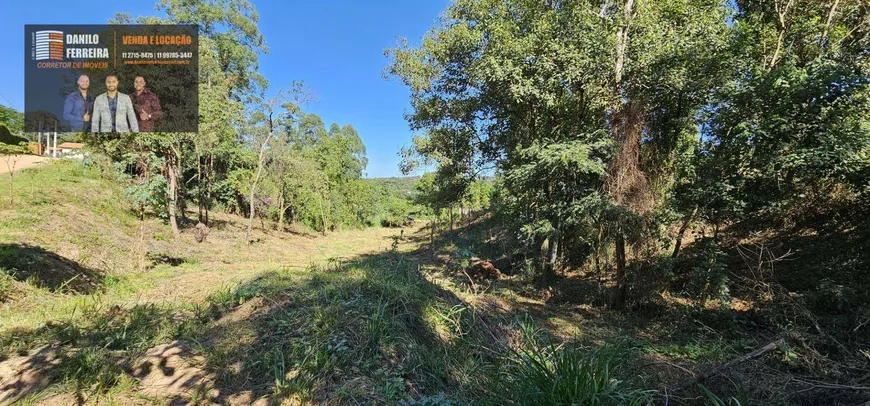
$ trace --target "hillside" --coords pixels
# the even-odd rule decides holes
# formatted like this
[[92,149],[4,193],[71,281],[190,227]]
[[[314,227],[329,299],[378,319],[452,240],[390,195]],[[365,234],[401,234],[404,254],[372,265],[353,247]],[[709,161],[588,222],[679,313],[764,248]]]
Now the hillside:
[[[288,281],[303,280],[322,264],[332,266],[367,253],[382,252],[391,247],[395,230],[376,228],[329,233],[326,237],[298,228],[292,234],[273,231],[272,224],[255,232],[256,242],[249,246],[244,239],[245,219],[230,215],[215,214],[207,242],[197,245],[192,236],[193,223],[183,223],[181,241],[172,241],[170,227],[159,219],[137,220],[126,206],[124,190],[114,179],[102,177],[98,168],[87,168],[77,161],[62,161],[46,167],[21,171],[14,178],[17,198],[14,210],[5,202],[0,214],[0,301],[0,341],[5,349],[3,360],[47,344],[55,348],[53,355],[69,362],[78,362],[79,351],[98,351],[100,357],[120,357],[120,352],[100,352],[105,344],[128,355],[129,363],[153,345],[168,343],[181,336],[192,338],[210,321],[251,297],[236,298],[259,279],[280,275]],[[15,357],[0,368],[0,404],[27,394],[35,396],[50,383],[62,385],[82,379],[107,379],[100,371],[81,372],[87,376],[74,375],[19,389],[21,375],[9,374],[18,369]],[[136,336],[111,336],[113,327],[132,334],[130,328],[140,328]],[[215,296],[230,301],[215,308]],[[95,369],[107,366],[92,358]],[[110,379],[112,387],[118,383],[117,376]]]
[[[281,400],[294,404],[503,404],[505,397],[520,398],[546,389],[575,398],[594,394],[612,404],[631,404],[671,390],[696,399],[687,404],[706,404],[708,398],[691,380],[748,354],[759,353],[734,365],[722,376],[710,375],[704,382],[719,393],[730,393],[728,380],[738,379],[738,389],[774,399],[815,402],[823,398],[840,405],[861,399],[862,395],[832,381],[855,373],[824,369],[838,364],[813,350],[835,341],[832,337],[794,329],[787,333],[775,324],[783,304],[753,300],[750,292],[735,292],[731,307],[695,313],[679,294],[664,294],[628,312],[598,307],[600,285],[581,273],[569,273],[547,285],[534,284],[521,266],[499,280],[471,279],[463,269],[474,254],[497,259],[503,247],[484,236],[499,229],[488,217],[443,234],[430,246],[428,229],[371,228],[320,235],[297,229],[290,234],[257,227],[255,244],[246,244],[244,218],[217,213],[206,243],[195,243],[191,223],[183,223],[181,240],[173,243],[169,226],[156,219],[140,222],[126,210],[123,189],[95,168],[85,168],[78,162],[62,161],[46,167],[23,171],[16,181],[19,198],[16,208],[0,210],[0,266],[3,270],[0,321],[0,404],[17,399],[26,404],[121,403],[263,404]],[[800,385],[822,381],[794,398],[771,389],[783,384]],[[802,259],[818,258],[826,248],[803,245]],[[822,263],[804,260],[799,272],[807,272]],[[556,386],[567,376],[582,386]],[[822,323],[826,331],[836,332],[834,325]],[[591,387],[601,377],[609,383]]]
[[407,177],[396,177],[374,178],[369,178],[365,179],[365,182],[382,187],[389,195],[398,198],[413,200],[419,193],[417,186],[421,178],[418,176],[411,176]]

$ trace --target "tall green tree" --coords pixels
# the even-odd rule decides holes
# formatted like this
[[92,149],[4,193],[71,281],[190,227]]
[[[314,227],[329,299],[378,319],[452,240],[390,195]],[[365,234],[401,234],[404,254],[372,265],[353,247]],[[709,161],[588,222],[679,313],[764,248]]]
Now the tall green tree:
[[[258,55],[269,51],[257,24],[259,17],[253,5],[245,0],[195,1],[161,0],[157,5],[157,9],[166,13],[166,17],[132,17],[126,13],[118,13],[111,23],[169,24],[195,24],[200,27],[199,46],[199,90],[200,122],[202,134],[170,133],[153,133],[136,139],[92,136],[87,143],[104,150],[117,159],[124,153],[131,150],[154,151],[165,161],[164,170],[168,183],[167,213],[175,236],[180,236],[177,215],[184,216],[185,198],[184,182],[180,181],[186,169],[192,167],[199,182],[196,187],[200,221],[208,219],[208,212],[212,203],[212,192],[220,174],[229,174],[239,159],[241,145],[240,124],[244,117],[243,103],[251,101],[258,91],[266,87],[266,81],[258,72]],[[190,157],[196,157],[196,163],[189,165]]]
[[[663,203],[659,185],[668,183],[669,172],[661,167],[673,162],[677,141],[692,131],[694,115],[705,102],[719,66],[716,50],[724,46],[728,29],[725,9],[719,1],[657,1],[641,0],[556,2],[481,0],[459,0],[444,13],[441,24],[427,34],[418,49],[404,43],[389,53],[393,61],[387,71],[401,79],[411,90],[412,113],[408,117],[412,127],[425,133],[415,141],[410,154],[436,161],[438,174],[463,189],[491,163],[504,172],[506,189],[523,195],[522,215],[530,229],[540,233],[536,239],[547,239],[546,266],[551,270],[560,254],[558,240],[576,240],[567,229],[577,230],[567,214],[595,210],[587,216],[598,218],[615,244],[618,290],[614,299],[619,304],[626,298],[626,246],[640,243],[642,216]],[[535,175],[535,185],[518,183]],[[588,204],[591,199],[603,204]]]
[[0,105],[0,127],[5,127],[8,132],[12,135],[22,135],[24,127],[24,117],[23,113],[19,112],[12,108],[6,106]]
[[718,229],[718,225],[750,217],[781,218],[791,207],[806,199],[828,200],[831,192],[843,186],[854,193],[863,193],[868,185],[866,152],[870,149],[870,67],[866,53],[870,44],[869,7],[860,1],[736,1],[732,46],[729,51],[734,71],[728,81],[718,89],[706,110],[702,131],[703,140],[696,149],[694,173],[678,186],[677,199],[685,206],[698,207],[704,221]]

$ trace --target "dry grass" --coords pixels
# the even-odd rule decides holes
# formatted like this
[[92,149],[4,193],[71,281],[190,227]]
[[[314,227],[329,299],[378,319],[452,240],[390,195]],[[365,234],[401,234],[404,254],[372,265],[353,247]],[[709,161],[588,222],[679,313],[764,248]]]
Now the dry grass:
[[[273,231],[274,224],[266,223],[266,230],[256,228],[253,237],[256,242],[249,245],[244,238],[245,220],[237,216],[212,212],[212,231],[205,243],[194,242],[192,226],[184,228],[180,241],[172,241],[170,228],[157,218],[140,223],[124,207],[124,191],[118,186],[100,178],[96,170],[83,169],[79,162],[60,162],[49,167],[25,171],[15,179],[20,201],[14,210],[0,208],[0,244],[16,250],[23,246],[34,247],[70,261],[70,278],[87,270],[104,278],[102,285],[90,292],[70,292],[62,282],[49,287],[44,283],[45,273],[28,278],[21,277],[22,270],[5,269],[19,274],[4,302],[0,303],[0,334],[13,329],[32,329],[51,321],[64,320],[81,316],[81,309],[95,303],[105,307],[152,303],[171,304],[197,303],[217,290],[239,285],[268,270],[282,269],[298,271],[303,277],[307,265],[390,249],[396,229],[378,228],[339,231],[322,236],[318,234]],[[16,255],[20,251],[11,251],[8,256]]]

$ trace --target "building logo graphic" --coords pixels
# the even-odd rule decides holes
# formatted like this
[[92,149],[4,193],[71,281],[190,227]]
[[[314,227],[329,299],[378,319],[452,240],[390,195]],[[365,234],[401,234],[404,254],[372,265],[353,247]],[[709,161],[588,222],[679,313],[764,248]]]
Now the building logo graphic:
[[34,32],[33,45],[33,59],[38,60],[64,60],[64,35],[62,31],[50,30],[44,30]]

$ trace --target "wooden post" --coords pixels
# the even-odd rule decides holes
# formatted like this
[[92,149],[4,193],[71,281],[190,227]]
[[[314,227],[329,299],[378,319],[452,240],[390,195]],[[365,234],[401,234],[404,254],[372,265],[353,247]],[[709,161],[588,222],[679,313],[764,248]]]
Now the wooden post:
[[57,158],[57,122],[55,119],[53,131],[54,141],[53,157]]
[[42,120],[39,121],[38,134],[38,141],[39,147],[38,145],[39,150],[38,151],[40,156],[44,156],[44,151],[42,147],[42,142],[43,124]]

